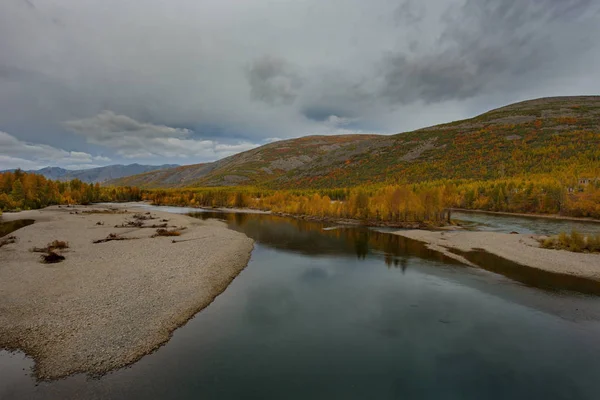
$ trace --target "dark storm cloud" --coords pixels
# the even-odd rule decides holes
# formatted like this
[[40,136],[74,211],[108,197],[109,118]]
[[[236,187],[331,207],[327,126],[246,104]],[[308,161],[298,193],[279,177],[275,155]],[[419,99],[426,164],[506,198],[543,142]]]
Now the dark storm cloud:
[[427,102],[437,102],[449,100],[463,100],[493,91],[517,89],[536,85],[546,72],[565,73],[574,58],[598,47],[593,41],[600,31],[597,26],[599,5],[588,0],[554,0],[468,0],[462,6],[450,8],[442,20],[444,27],[439,38],[428,52],[416,54],[389,54],[384,58],[383,65],[384,83],[380,94],[391,102],[408,103],[420,100]]
[[302,81],[298,75],[293,71],[291,66],[283,60],[269,56],[264,56],[254,62],[247,72],[248,81],[250,85],[252,98],[272,105],[283,104],[291,104],[297,96],[298,92],[302,85]]
[[354,78],[346,76],[345,70],[331,72],[323,72],[319,74],[313,74],[311,85],[303,94],[299,101],[301,114],[312,121],[331,123],[331,117],[346,119],[356,119],[366,114],[377,102],[376,95],[370,87],[370,81],[374,80],[374,77],[359,76]]
[[425,8],[421,2],[417,0],[407,0],[402,2],[395,12],[394,16],[398,22],[398,23],[412,25],[419,23],[425,18]]
[[316,121],[320,122],[327,121],[331,116],[346,117],[352,117],[349,115],[345,115],[345,112],[343,110],[334,108],[333,106],[325,106],[321,107],[317,106],[309,106],[302,110],[302,114],[307,118]]

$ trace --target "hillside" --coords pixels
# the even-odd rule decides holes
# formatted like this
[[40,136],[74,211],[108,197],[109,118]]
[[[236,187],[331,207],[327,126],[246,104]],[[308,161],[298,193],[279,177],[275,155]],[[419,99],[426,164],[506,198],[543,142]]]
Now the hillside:
[[533,173],[547,173],[567,170],[596,174],[600,167],[600,96],[546,98],[526,101],[493,110],[473,118],[389,136],[377,135],[313,136],[273,143],[211,163],[192,165],[145,173],[108,182],[117,185],[135,185],[143,187],[174,187],[256,185],[276,188],[341,187],[373,182],[396,181],[415,182],[440,179],[494,179]]
[[89,183],[104,182],[106,181],[163,169],[176,167],[178,165],[167,164],[158,166],[150,165],[131,164],[129,165],[112,165],[88,169],[74,170],[69,170],[57,167],[48,167],[37,170],[27,171],[28,172],[41,175],[49,179],[63,181],[69,181],[73,179],[78,179],[84,182]]
[[319,159],[326,159],[333,164],[344,163],[347,154],[360,154],[365,146],[369,146],[372,141],[381,136],[375,135],[340,135],[338,136],[311,136],[275,142],[210,163],[182,166],[165,170],[151,172],[109,182],[116,185],[132,185],[144,187],[224,186],[231,186],[263,183],[280,180],[286,180],[286,176],[304,169]]

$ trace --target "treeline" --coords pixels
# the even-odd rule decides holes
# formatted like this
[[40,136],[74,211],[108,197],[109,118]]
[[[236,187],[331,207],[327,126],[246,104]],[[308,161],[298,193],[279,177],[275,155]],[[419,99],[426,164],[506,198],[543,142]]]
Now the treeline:
[[152,190],[143,192],[143,198],[159,205],[252,208],[277,212],[328,218],[349,218],[367,221],[396,223],[425,221],[438,222],[448,219],[448,208],[459,208],[520,213],[547,214],[557,214],[566,216],[600,218],[600,181],[593,180],[581,186],[576,179],[561,180],[550,176],[539,176],[534,178],[517,178],[483,181],[467,181],[451,180],[413,184],[397,184],[353,188],[310,190],[265,190],[253,187]]
[[103,187],[98,184],[87,184],[75,179],[69,182],[56,182],[39,175],[18,171],[0,173],[0,210],[36,209],[55,204],[86,204],[94,202],[113,202],[147,200],[157,205],[169,205],[199,207],[224,207],[251,208],[289,214],[312,216],[317,218],[352,219],[381,224],[399,224],[418,222],[442,223],[450,217],[449,208],[460,208],[521,213],[556,214],[567,216],[600,218],[600,180],[596,178],[586,179],[584,184],[571,176],[542,176],[479,181],[450,180],[412,184],[395,184],[332,189],[308,190],[274,190],[252,187],[141,190],[135,187]]
[[61,182],[49,180],[40,175],[16,170],[17,171],[0,173],[0,211],[11,211],[43,208],[50,205],[63,204],[88,204],[93,202],[132,201],[139,201],[142,197],[141,191],[134,187],[121,187],[117,188],[103,187],[98,184],[89,184],[76,179],[66,182]]
[[526,179],[519,178],[461,183],[457,185],[457,196],[454,204],[458,207],[469,209],[521,213],[548,214],[555,214],[573,217],[583,217],[600,218],[600,180],[593,179],[581,186],[576,179],[560,180],[549,176]]
[[312,216],[322,218],[357,219],[365,221],[397,223],[408,222],[439,222],[448,218],[448,210],[453,194],[452,188],[448,186],[404,185],[391,185],[386,187],[371,188],[327,189],[319,191],[297,191],[287,190],[277,191],[248,188],[199,189],[181,190],[176,189],[144,191],[143,198],[157,205],[252,208],[290,214]]

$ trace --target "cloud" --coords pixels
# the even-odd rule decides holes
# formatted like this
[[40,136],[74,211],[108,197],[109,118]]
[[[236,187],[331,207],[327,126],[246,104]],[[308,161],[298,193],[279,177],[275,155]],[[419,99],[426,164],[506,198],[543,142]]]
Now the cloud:
[[250,94],[253,99],[261,101],[271,105],[286,104],[291,104],[297,96],[298,92],[302,85],[302,81],[299,76],[295,73],[290,65],[281,59],[270,56],[263,56],[262,58],[255,60],[247,72],[247,77],[251,90]]
[[234,144],[223,144],[215,143],[214,146],[215,152],[224,155],[230,155],[249,150],[257,147],[259,145],[245,142]]
[[143,139],[152,139],[168,137],[176,137],[180,138],[189,136],[191,131],[187,129],[174,128],[163,125],[156,125],[148,123],[142,123],[124,115],[118,115],[111,111],[106,110],[95,116],[90,118],[69,121],[65,122],[65,126],[75,132],[83,135],[97,144],[110,144],[114,141],[130,135]]
[[71,170],[75,170],[88,169],[101,167],[106,165],[94,164],[68,164],[63,166],[64,169]]
[[[460,100],[507,91],[517,91],[534,87],[547,79],[554,79],[572,67],[571,58],[583,55],[596,46],[591,40],[590,32],[600,33],[597,25],[599,7],[588,0],[561,1],[553,0],[508,0],[500,2],[491,0],[467,0],[461,5],[450,6],[447,13],[442,19],[443,29],[439,38],[428,50],[413,54],[405,52],[387,54],[382,61],[383,81],[380,94],[390,102],[411,103],[418,99],[426,103],[450,100]],[[410,9],[407,18],[413,18]]]
[[62,0],[42,1],[0,0],[0,128],[24,142],[46,143],[59,149],[66,142],[72,149],[126,161],[187,162],[207,161],[276,137],[284,139],[311,134],[335,134],[341,131],[395,133],[468,117],[516,101],[545,96],[600,93],[597,67],[600,63],[600,2],[593,0],[370,0],[290,1],[248,0],[234,4],[220,0],[147,0],[143,2]]
[[114,149],[121,156],[129,159],[174,158],[191,158],[195,160],[212,160],[256,147],[258,145],[247,142],[240,142],[233,144],[221,143],[216,141],[191,138],[193,131],[183,128],[178,128],[138,121],[125,115],[119,115],[111,111],[104,111],[93,117],[68,121],[63,124],[73,132],[86,138],[90,143]]
[[88,153],[77,151],[67,151],[43,144],[37,144],[24,142],[5,132],[0,131],[0,169],[10,169],[14,168],[31,169],[35,169],[47,166],[63,166],[75,164],[91,167],[95,166],[94,162],[107,162],[111,161],[109,158],[101,156],[94,156]]
[[395,12],[394,16],[400,24],[412,25],[417,24],[423,21],[425,17],[426,10],[422,3],[415,0],[407,0],[402,2]]
[[3,155],[0,155],[0,171],[2,170],[15,169],[19,168],[25,170],[41,169],[43,166],[34,161],[29,160],[21,158]]
[[271,143],[283,140],[282,138],[275,137],[271,137],[269,138],[265,138],[263,141],[264,145],[265,144]]

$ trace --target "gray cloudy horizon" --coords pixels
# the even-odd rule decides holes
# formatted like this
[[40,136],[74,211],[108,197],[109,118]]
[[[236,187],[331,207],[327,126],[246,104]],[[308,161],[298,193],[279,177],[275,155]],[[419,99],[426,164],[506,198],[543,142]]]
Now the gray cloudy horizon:
[[468,117],[511,103],[539,97],[600,94],[600,2],[592,0],[349,0],[256,0],[234,1],[212,0],[108,0],[83,2],[76,0],[4,0],[0,5],[0,169],[58,166],[74,169],[119,163],[186,164],[211,161],[276,140],[315,134],[371,133],[392,134]]

